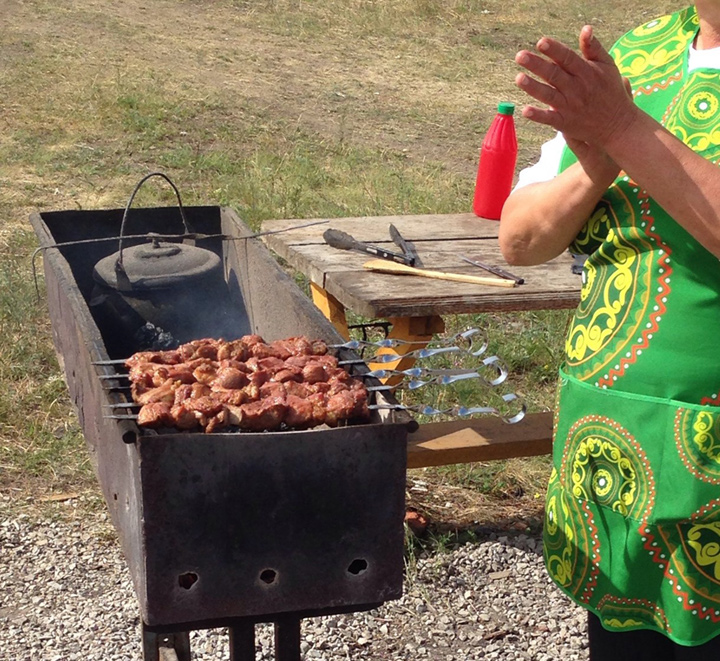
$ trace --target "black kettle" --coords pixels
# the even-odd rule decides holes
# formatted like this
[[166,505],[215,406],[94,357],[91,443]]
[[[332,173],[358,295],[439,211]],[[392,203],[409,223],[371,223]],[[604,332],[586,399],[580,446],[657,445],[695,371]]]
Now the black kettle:
[[[187,221],[178,190],[166,175],[156,172],[148,175],[139,182],[131,196],[124,213],[121,226],[118,251],[98,261],[93,270],[95,285],[91,304],[103,307],[103,312],[115,317],[121,332],[134,334],[143,326],[150,325],[173,336],[179,343],[217,334],[217,312],[227,301],[227,289],[220,256],[214,252],[195,245],[192,230]],[[126,242],[125,228],[130,207],[139,187],[152,176],[162,176],[173,188],[176,194],[184,231],[183,242],[167,241],[157,234],[147,233],[147,242],[129,247],[122,245]]]

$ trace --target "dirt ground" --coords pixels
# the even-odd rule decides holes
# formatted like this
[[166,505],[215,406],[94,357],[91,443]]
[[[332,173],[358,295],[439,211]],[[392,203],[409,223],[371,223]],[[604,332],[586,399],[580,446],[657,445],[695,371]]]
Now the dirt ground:
[[[352,34],[353,22],[313,11],[313,25],[304,32],[295,2],[171,2],[136,0],[114,3],[104,0],[63,2],[60,6],[45,0],[0,0],[3,27],[0,44],[5,93],[1,101],[5,139],[28,123],[48,116],[48,130],[61,128],[71,140],[73,123],[87,122],[79,99],[99,85],[150,79],[198,98],[227,101],[223,111],[235,114],[240,122],[247,113],[334,140],[399,152],[411,159],[435,161],[472,178],[480,140],[498,100],[521,100],[512,83],[515,68],[508,55],[525,43],[509,30],[516,21],[510,9],[502,18],[489,11],[486,20],[502,21],[502,27],[486,26],[493,43],[486,47],[471,48],[478,31],[477,24],[419,35],[374,35],[370,29],[358,37]],[[457,72],[451,61],[460,45],[470,54],[466,71]],[[519,129],[528,145],[520,159],[530,159],[538,140]],[[34,177],[30,168],[15,169],[15,183]],[[283,14],[292,13],[292,21],[285,27]],[[423,59],[429,52],[438,57],[431,63]],[[336,3],[338,12],[351,3]]]
[[[3,72],[8,82],[19,83],[2,98],[3,122],[12,132],[32,108],[19,108],[36,83],[49,95],[83,96],[97,81],[155,77],[167,86],[192,90],[196,95],[234,100],[235,112],[255,111],[317,134],[408,153],[411,158],[437,161],[472,176],[480,141],[498,102],[505,99],[521,105],[526,99],[512,84],[517,68],[512,59],[517,49],[530,47],[543,32],[571,40],[585,22],[594,22],[607,45],[624,29],[650,11],[663,11],[656,3],[641,3],[633,11],[613,1],[605,6],[570,1],[502,3],[498,1],[406,2],[405,7],[428,6],[428,20],[418,15],[401,22],[402,0],[386,3],[395,13],[373,0],[332,0],[304,3],[299,0],[126,0],[120,3],[98,0],[53,3],[49,0],[0,0],[3,27],[0,39]],[[538,143],[552,133],[519,121],[521,164],[536,156]],[[374,6],[378,30],[368,24],[367,6]],[[70,121],[59,97],[56,119]],[[33,59],[48,68],[34,78]],[[22,79],[14,80],[10,71],[19,64]]]
[[[437,163],[473,181],[479,145],[499,101],[525,102],[512,83],[517,70],[512,58],[517,49],[530,46],[545,31],[571,40],[584,22],[593,21],[609,41],[644,12],[642,6],[632,12],[615,2],[599,7],[567,0],[539,3],[528,0],[507,4],[495,0],[409,1],[331,0],[304,3],[299,0],[129,0],[119,3],[102,0],[55,2],[47,0],[0,0],[0,93],[0,146],[37,121],[58,134],[58,148],[66,141],[81,141],[91,122],[92,107],[82,101],[104,86],[143,82],[181,91],[185,98],[218,102],[228,122],[283,123],[286,137],[296,130],[324,137],[329,141],[381,148],[414,161]],[[62,176],[48,182],[44,191],[30,164],[19,161],[0,174],[4,197],[26,182],[37,184],[33,203],[40,204],[101,206],[113,197],[113,182],[94,179],[73,182],[74,199],[65,201]],[[536,157],[540,143],[552,133],[518,120],[521,167]],[[213,119],[198,117],[196,122],[206,122],[212,133]],[[205,141],[220,140],[219,136],[206,135]]]

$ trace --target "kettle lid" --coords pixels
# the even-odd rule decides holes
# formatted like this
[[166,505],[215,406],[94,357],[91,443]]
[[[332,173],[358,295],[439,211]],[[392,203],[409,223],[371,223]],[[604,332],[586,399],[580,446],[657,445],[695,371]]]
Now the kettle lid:
[[157,237],[152,237],[151,242],[125,248],[120,252],[115,253],[100,260],[94,267],[93,276],[97,282],[119,290],[149,290],[170,288],[187,285],[204,278],[220,269],[221,265],[220,257],[212,251],[192,245],[160,241]]

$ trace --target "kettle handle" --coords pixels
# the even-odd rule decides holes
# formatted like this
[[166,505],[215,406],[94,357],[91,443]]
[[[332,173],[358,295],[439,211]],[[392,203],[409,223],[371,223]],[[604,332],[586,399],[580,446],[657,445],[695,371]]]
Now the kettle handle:
[[123,240],[125,227],[130,208],[135,197],[142,185],[151,177],[158,176],[166,180],[175,193],[185,233],[189,235],[192,231],[186,217],[178,189],[168,176],[161,172],[151,172],[140,180],[135,187],[129,199],[123,214],[120,230],[118,258],[115,267],[118,277],[125,276],[127,279],[123,265]]

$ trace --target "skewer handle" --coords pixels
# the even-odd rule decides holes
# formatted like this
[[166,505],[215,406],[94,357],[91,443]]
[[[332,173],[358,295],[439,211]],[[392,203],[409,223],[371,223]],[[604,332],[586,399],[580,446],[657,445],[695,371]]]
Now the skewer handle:
[[515,281],[491,277],[474,276],[462,274],[444,272],[417,268],[382,260],[371,260],[363,264],[364,268],[371,271],[392,274],[413,275],[430,278],[475,284],[488,286],[509,287],[516,287]]

